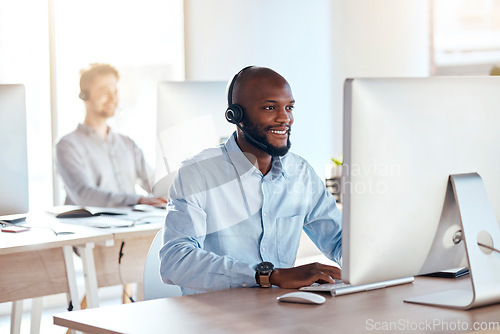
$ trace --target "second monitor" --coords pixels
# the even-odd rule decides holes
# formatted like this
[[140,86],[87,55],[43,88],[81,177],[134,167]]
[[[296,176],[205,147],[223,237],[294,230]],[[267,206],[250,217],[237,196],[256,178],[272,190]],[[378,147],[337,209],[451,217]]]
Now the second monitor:
[[22,84],[0,85],[0,142],[1,146],[0,161],[0,216],[9,215],[18,215],[12,217],[2,217],[5,219],[15,219],[21,214],[27,213],[29,204],[28,185],[27,139],[25,97],[25,88]]

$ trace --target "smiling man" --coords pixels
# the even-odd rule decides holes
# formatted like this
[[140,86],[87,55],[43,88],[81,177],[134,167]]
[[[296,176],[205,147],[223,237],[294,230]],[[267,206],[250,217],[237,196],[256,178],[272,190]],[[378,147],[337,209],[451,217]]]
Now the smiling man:
[[76,130],[62,138],[56,145],[56,164],[60,175],[63,179],[67,195],[65,203],[83,206],[113,207],[140,204],[160,205],[167,201],[153,196],[144,196],[136,193],[135,186],[140,185],[146,192],[151,193],[152,171],[145,161],[143,153],[133,140],[126,136],[115,132],[108,126],[107,120],[114,115],[118,102],[118,85],[119,75],[115,68],[107,64],[100,64],[96,63],[81,72],[79,97],[84,101],[86,112],[84,123],[78,125]]
[[164,244],[160,252],[162,277],[164,282],[181,286],[184,294],[235,287],[247,287],[259,285],[264,288],[274,285],[284,288],[297,288],[317,282],[332,282],[340,277],[340,268],[316,263],[294,267],[302,229],[327,257],[340,264],[341,258],[341,214],[334,199],[312,168],[304,159],[289,151],[295,101],[289,84],[283,77],[271,69],[251,66],[240,71],[229,84],[226,119],[237,126],[237,131],[223,144],[218,147],[205,150],[182,164],[171,188],[164,233]]

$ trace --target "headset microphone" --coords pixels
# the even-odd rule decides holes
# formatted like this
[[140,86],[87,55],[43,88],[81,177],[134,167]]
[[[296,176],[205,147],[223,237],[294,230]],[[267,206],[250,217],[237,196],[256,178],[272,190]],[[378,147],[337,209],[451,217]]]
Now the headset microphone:
[[240,118],[236,118],[234,117],[235,113],[233,109],[237,109],[233,107],[235,106],[239,106],[242,111],[241,106],[233,104],[226,110],[226,112],[225,116],[227,121],[234,124],[244,133],[245,139],[246,139],[250,142],[255,145],[262,150],[266,151],[267,150],[267,146],[261,142],[258,141],[245,130],[239,123],[240,123],[242,118],[242,115],[240,120]]
[[239,129],[244,133],[246,139],[248,140],[255,145],[257,145],[261,150],[266,151],[267,149],[267,145],[263,144],[263,143],[258,141],[254,138],[244,129],[238,124],[236,124]]
[[249,66],[244,68],[235,75],[232,80],[229,86],[227,96],[228,103],[228,107],[225,113],[226,120],[231,123],[236,125],[244,134],[246,139],[251,143],[255,145],[262,150],[267,151],[267,146],[261,142],[252,137],[239,123],[243,121],[244,115],[244,111],[241,105],[232,103],[232,95],[234,86],[237,79],[240,74],[245,70],[254,66]]

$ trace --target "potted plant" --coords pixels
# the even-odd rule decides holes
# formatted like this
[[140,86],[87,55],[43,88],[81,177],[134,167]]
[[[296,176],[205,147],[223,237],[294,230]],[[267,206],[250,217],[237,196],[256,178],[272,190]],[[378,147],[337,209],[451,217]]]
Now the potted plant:
[[342,183],[343,159],[331,158],[331,162],[327,166],[325,176],[325,182],[327,190],[332,194],[338,203],[342,203]]

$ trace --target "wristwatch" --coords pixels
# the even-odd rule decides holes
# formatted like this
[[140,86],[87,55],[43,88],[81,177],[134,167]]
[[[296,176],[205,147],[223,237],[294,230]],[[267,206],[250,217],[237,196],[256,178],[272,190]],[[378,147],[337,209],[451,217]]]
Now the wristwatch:
[[256,270],[256,278],[257,282],[260,286],[264,288],[268,288],[271,287],[270,278],[271,275],[274,269],[274,265],[270,262],[262,262],[257,265]]

